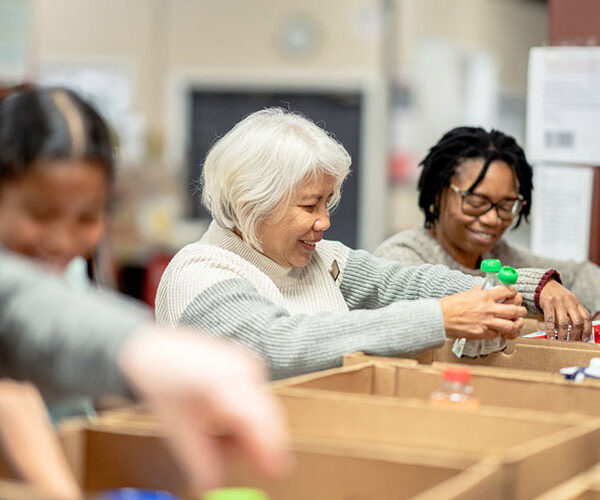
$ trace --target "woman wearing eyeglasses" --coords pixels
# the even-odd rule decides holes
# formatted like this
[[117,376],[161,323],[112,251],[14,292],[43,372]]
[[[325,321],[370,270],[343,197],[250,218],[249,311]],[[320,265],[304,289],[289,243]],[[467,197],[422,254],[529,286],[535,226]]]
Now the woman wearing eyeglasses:
[[[533,267],[559,270],[564,286],[576,295],[595,318],[600,318],[600,268],[593,263],[556,260],[538,257],[527,250],[508,243],[501,237],[509,226],[518,227],[523,218],[527,221],[531,206],[532,178],[532,167],[527,161],[523,150],[512,137],[495,130],[488,132],[481,128],[471,127],[458,127],[446,133],[421,162],[422,170],[418,183],[419,205],[425,216],[424,227],[398,233],[382,243],[374,253],[379,256],[413,265],[427,263],[442,264],[471,275],[480,275],[479,266],[482,259],[489,258],[500,259],[504,264],[519,268]],[[577,313],[570,301],[561,296],[545,315],[548,336],[553,336],[554,329],[550,327],[550,318],[559,326],[559,338],[566,336],[567,325],[578,323]]]

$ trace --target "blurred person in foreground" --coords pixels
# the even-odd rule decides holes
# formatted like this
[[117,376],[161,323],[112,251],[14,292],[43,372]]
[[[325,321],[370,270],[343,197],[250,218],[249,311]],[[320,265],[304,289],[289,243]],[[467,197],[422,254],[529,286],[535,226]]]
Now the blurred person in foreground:
[[[589,321],[591,312],[595,319],[600,319],[600,267],[588,261],[577,262],[539,257],[524,248],[507,242],[502,236],[511,225],[516,228],[530,214],[532,194],[532,169],[523,150],[512,137],[496,130],[488,131],[477,127],[459,127],[449,131],[431,149],[421,163],[422,169],[418,184],[419,194],[419,206],[425,217],[424,227],[404,231],[392,236],[376,249],[375,254],[381,257],[399,261],[407,265],[442,264],[470,275],[483,275],[479,270],[481,259],[499,259],[504,264],[516,267],[538,267],[558,270],[564,286],[574,293],[573,297],[565,293],[551,305],[545,297],[539,301],[544,312],[547,338],[567,339],[569,327],[573,327],[572,340],[588,339],[579,333]],[[574,307],[577,297],[584,307]]]
[[[99,278],[96,256],[103,237],[111,187],[115,172],[115,156],[108,125],[94,108],[73,91],[58,87],[43,87],[31,85],[7,90],[0,100],[0,246],[34,259],[48,269],[57,273],[74,289],[85,289],[91,285],[87,270],[87,260],[92,263],[93,278]],[[50,399],[44,394],[53,421],[76,415],[93,416],[95,412],[93,399],[85,397]]]
[[[339,242],[323,240],[323,234],[330,226],[330,211],[340,199],[342,184],[349,172],[350,158],[343,146],[307,118],[275,107],[250,114],[214,144],[203,166],[203,202],[214,219],[202,239],[179,250],[161,278],[156,301],[157,320],[165,325],[192,325],[252,348],[266,359],[274,379],[339,366],[345,353],[360,351],[386,356],[407,354],[440,346],[446,337],[488,339],[501,335],[511,339],[518,335],[526,312],[521,302],[534,312],[542,304],[551,304],[553,298],[573,295],[553,279],[556,272],[537,269],[521,269],[516,288],[477,289],[483,280],[440,266],[427,265],[410,267],[374,257],[366,251],[351,249]],[[577,333],[589,336],[589,323]]]
[[[8,251],[0,250],[0,375],[33,382],[42,389],[63,395],[85,395],[96,396],[113,394],[142,400],[165,424],[166,438],[194,487],[205,489],[220,484],[224,466],[231,457],[232,449],[244,455],[265,475],[278,475],[285,469],[287,456],[283,450],[284,430],[279,408],[264,386],[266,373],[260,361],[240,348],[195,332],[157,327],[147,309],[112,294],[91,289],[84,292],[72,291],[59,277],[50,275]],[[30,441],[25,428],[4,411],[7,406],[0,403],[0,423],[13,422],[16,432],[22,432],[24,441],[12,441],[13,459],[23,476],[59,498],[75,498],[78,494],[73,477],[37,474],[38,465],[26,459],[29,450],[20,445]],[[29,393],[22,394],[13,387],[9,396],[17,394],[23,407],[35,405]],[[60,471],[62,466],[57,462],[53,470]],[[3,435],[10,431],[4,428]]]

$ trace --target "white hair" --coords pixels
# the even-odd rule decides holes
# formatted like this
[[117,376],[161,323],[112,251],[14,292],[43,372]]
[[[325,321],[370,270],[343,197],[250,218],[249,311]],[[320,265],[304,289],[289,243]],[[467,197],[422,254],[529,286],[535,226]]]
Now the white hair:
[[321,128],[305,117],[281,108],[269,108],[251,114],[237,124],[213,145],[205,160],[202,177],[202,201],[218,224],[232,230],[237,229],[248,244],[261,251],[261,244],[257,236],[258,225],[274,214],[276,209],[289,205],[297,189],[304,183],[324,174],[334,178],[334,192],[329,206],[333,208],[339,202],[342,184],[349,172],[351,160],[349,155],[342,145]]

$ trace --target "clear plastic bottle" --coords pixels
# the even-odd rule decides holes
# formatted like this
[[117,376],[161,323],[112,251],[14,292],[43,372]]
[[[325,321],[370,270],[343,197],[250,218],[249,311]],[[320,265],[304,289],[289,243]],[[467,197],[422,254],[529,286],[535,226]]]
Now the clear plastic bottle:
[[473,409],[479,407],[479,401],[474,394],[473,388],[469,383],[471,379],[471,373],[468,368],[460,366],[450,366],[444,369],[443,374],[444,380],[440,388],[433,392],[430,397],[431,404],[437,407],[447,407],[469,409]]
[[[503,266],[499,271],[497,275],[497,281],[495,286],[500,286],[504,285],[507,286],[514,285],[518,278],[518,272],[513,268],[509,266]],[[500,351],[506,348],[506,339],[500,335],[494,338],[482,341],[480,355],[485,355],[494,352]]]
[[[487,350],[489,346],[484,348],[484,343],[489,341],[479,340],[474,340],[468,341],[464,337],[455,341],[452,349],[457,357],[465,356],[474,358],[493,351],[494,350]],[[498,286],[498,282],[495,275],[501,270],[501,262],[497,259],[483,259],[480,268],[486,274],[482,289],[489,289]]]
[[269,500],[267,494],[260,490],[252,488],[223,488],[221,489],[211,490],[204,495],[203,500]]

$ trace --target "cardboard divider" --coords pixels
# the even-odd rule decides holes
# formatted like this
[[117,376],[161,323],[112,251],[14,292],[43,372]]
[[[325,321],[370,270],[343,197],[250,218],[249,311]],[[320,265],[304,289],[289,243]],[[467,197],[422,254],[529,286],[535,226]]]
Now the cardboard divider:
[[[308,436],[386,444],[409,448],[431,447],[463,454],[467,456],[482,456],[495,453],[503,453],[526,442],[590,422],[585,418],[582,424],[580,416],[568,416],[533,411],[483,407],[473,411],[433,407],[422,401],[337,393],[298,388],[280,388],[277,392],[286,411],[291,432],[296,436]],[[597,438],[594,431],[591,437]],[[599,421],[590,421],[597,425]]]
[[435,486],[423,493],[416,496],[413,500],[439,500],[443,499],[462,500],[504,500],[508,499],[505,484],[505,476],[496,458],[486,458],[463,472],[459,475],[440,484]]

